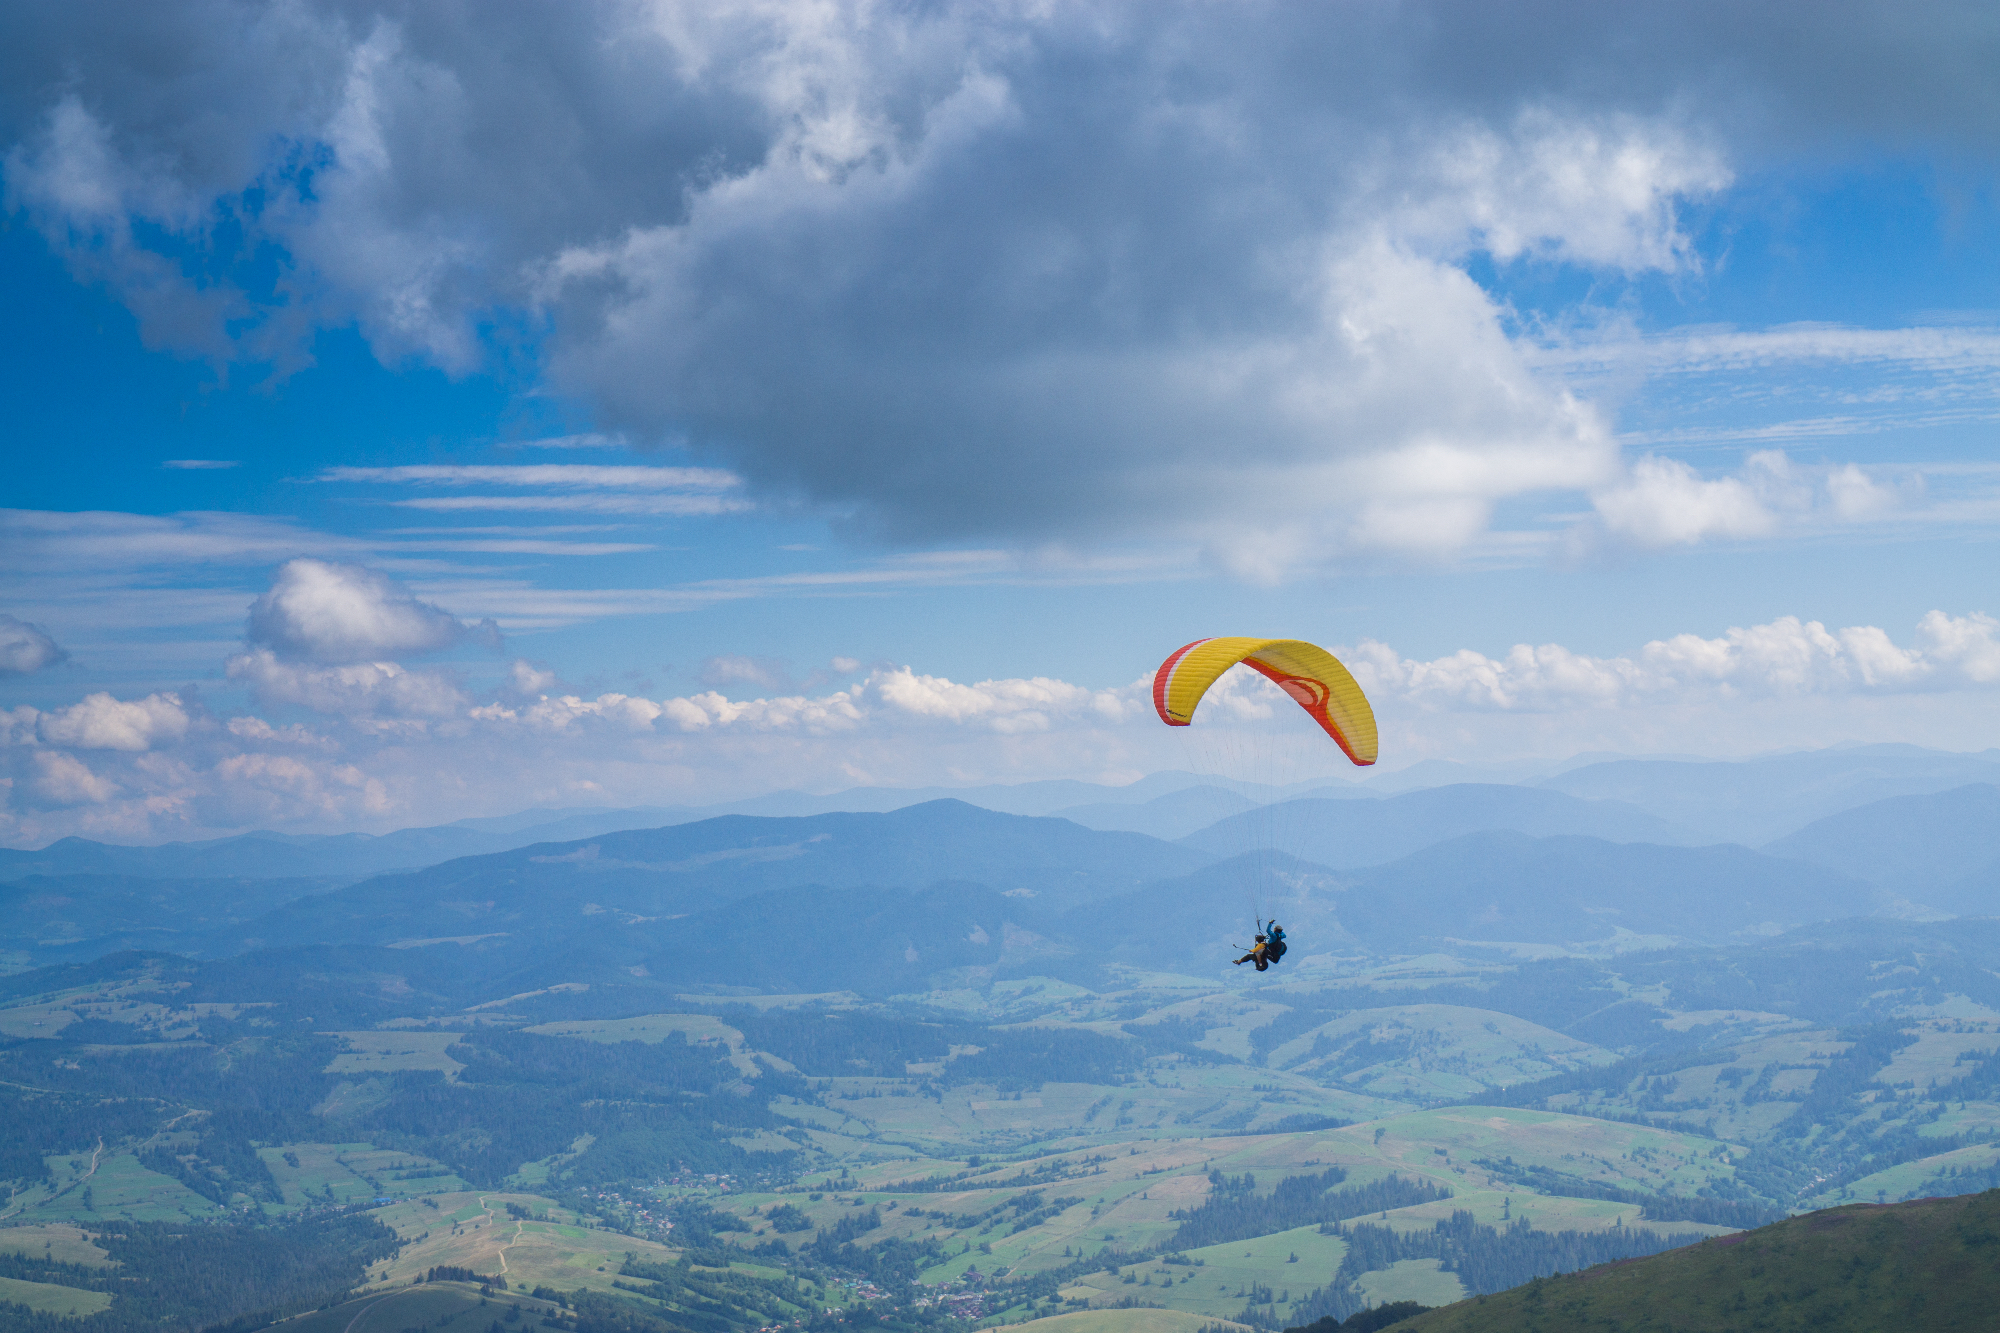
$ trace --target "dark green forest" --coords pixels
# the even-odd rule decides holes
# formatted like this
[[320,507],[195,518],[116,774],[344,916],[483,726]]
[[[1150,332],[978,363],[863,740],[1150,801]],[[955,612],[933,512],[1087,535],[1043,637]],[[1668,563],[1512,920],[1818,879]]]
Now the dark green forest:
[[343,1298],[360,1280],[368,1263],[395,1253],[399,1244],[394,1232],[364,1213],[271,1223],[112,1223],[94,1234],[117,1268],[86,1266],[0,1252],[0,1276],[115,1294],[111,1307],[81,1319],[41,1314],[22,1305],[0,1306],[0,1326],[23,1333],[138,1333],[142,1330],[208,1328],[243,1320],[248,1328]]

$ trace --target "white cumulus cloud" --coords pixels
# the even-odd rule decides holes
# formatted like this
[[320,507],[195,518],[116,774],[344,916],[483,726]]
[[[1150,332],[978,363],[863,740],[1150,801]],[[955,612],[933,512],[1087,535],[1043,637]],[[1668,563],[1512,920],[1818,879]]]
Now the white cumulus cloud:
[[434,651],[450,647],[482,632],[497,645],[497,628],[490,622],[470,627],[437,606],[421,602],[379,572],[362,567],[299,558],[282,565],[270,588],[251,606],[247,634],[250,643],[287,658],[326,663],[346,663]]
[[136,701],[121,701],[106,692],[90,694],[77,704],[41,715],[38,734],[48,744],[81,749],[103,749],[138,752],[180,739],[190,728],[190,717],[179,696],[169,693],[153,694]]
[[1687,464],[1677,460],[1650,457],[1639,459],[1624,482],[1596,493],[1592,501],[1609,532],[1642,546],[1659,547],[1693,544],[1710,537],[1741,538],[1763,536],[1774,530],[1778,521],[1749,484],[1738,478],[1703,479]]
[[35,773],[34,791],[44,800],[57,806],[102,805],[112,800],[119,790],[117,784],[97,774],[75,756],[59,751],[41,751],[32,756]]
[[[1105,688],[1044,676],[960,680],[906,666],[878,667],[835,687],[758,692],[746,682],[679,695],[554,693],[553,673],[517,661],[486,688],[390,662],[318,665],[255,649],[230,659],[230,676],[259,699],[259,711],[213,720],[190,697],[162,692],[127,700],[99,691],[57,710],[0,709],[0,837],[20,846],[70,834],[131,840],[204,836],[247,826],[386,829],[546,805],[703,805],[778,789],[977,784],[1068,777],[1114,782],[1204,761],[1241,762],[1268,776],[1275,746],[1291,779],[1363,779],[1267,679],[1239,669],[1213,687],[1191,732],[1161,727],[1150,704],[1150,676]],[[1376,641],[1336,649],[1369,693],[1382,726],[1385,770],[1426,756],[1485,761],[1591,750],[1701,750],[1723,756],[1852,740],[1904,739],[1951,749],[2000,745],[2000,618],[1935,610],[1905,634],[1786,616],[1713,634],[1671,634],[1608,656],[1550,643],[1411,659]]]
[[284,661],[268,649],[259,649],[231,657],[225,666],[230,679],[246,683],[262,702],[294,705],[332,716],[416,719],[447,718],[460,713],[468,700],[451,678],[434,672],[413,671],[393,662],[364,662],[322,667]]
[[1467,650],[1428,661],[1406,660],[1385,645],[1365,642],[1346,654],[1365,689],[1434,709],[1553,711],[1634,706],[1654,702],[1681,703],[1706,697],[1886,694],[1980,688],[2000,681],[2000,622],[1984,614],[1955,617],[1933,610],[1918,623],[1913,645],[1899,648],[1883,629],[1865,626],[1831,630],[1819,622],[1790,617],[1728,631],[1712,639],[1686,633],[1648,643],[1628,656],[1592,657],[1555,644],[1517,645],[1499,658]]

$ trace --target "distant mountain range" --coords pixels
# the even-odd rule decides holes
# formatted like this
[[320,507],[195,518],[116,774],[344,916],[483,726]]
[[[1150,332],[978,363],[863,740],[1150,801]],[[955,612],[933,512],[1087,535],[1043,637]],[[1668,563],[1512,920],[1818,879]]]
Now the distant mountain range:
[[[840,812],[883,813],[946,798],[1005,813],[1066,818],[1090,828],[1183,840],[1225,856],[1252,846],[1278,846],[1307,859],[1339,867],[1378,864],[1450,837],[1493,829],[1687,845],[1733,841],[1760,847],[1827,817],[1893,797],[1930,795],[1969,785],[2000,785],[2000,752],[1955,754],[1902,746],[1866,746],[1727,762],[1663,758],[1485,768],[1434,761],[1347,782],[1312,782],[1283,787],[1182,772],[1157,773],[1122,787],[1066,780],[964,788],[858,788],[826,795],[784,791],[709,807],[640,807],[526,811],[386,834],[300,835],[261,831],[220,839],[135,848],[69,837],[39,850],[0,849],[0,881],[31,875],[108,874],[148,877],[357,878],[547,842],[580,839],[620,830],[667,827],[732,814],[797,817]],[[1815,834],[1780,853],[1810,860]],[[1315,801],[1310,819],[1284,808],[1299,799]],[[1959,873],[1970,874],[2000,859],[1998,851]]]
[[1588,799],[1624,801],[1674,823],[1702,831],[1705,839],[1761,846],[1823,818],[1891,797],[1936,793],[1973,783],[2000,783],[2000,750],[1963,755],[1904,745],[1870,745],[1723,762],[1646,759],[1617,760],[1587,765],[1539,781],[1538,787]]
[[[1872,910],[1882,891],[1830,868],[1728,845],[1697,848],[1495,829],[1458,836],[1373,867],[1338,871],[1269,847],[1228,855],[1135,833],[1091,830],[1064,819],[1007,815],[951,800],[889,812],[781,818],[739,816],[534,845],[346,883],[36,875],[7,884],[0,944],[38,962],[98,956],[122,947],[154,947],[214,958],[275,949],[362,947],[447,954],[455,965],[522,991],[568,983],[894,993],[949,984],[953,971],[1021,969],[1094,976],[1109,962],[1213,976],[1249,944],[1257,919],[1278,915],[1293,934],[1292,966],[1325,953],[1418,953],[1473,943],[1542,948],[1655,945],[1675,940],[1718,944]],[[1591,803],[1523,789],[1458,788],[1418,794],[1449,814],[1496,791],[1527,795],[1514,812],[1602,815]],[[1301,803],[1324,809],[1398,810],[1407,797],[1385,801]],[[1612,822],[1635,818],[1611,806]]]
[[[1126,891],[1164,876],[1186,873],[1214,858],[1205,853],[1136,834],[1090,831],[1068,821],[1000,814],[955,801],[937,801],[884,814],[841,813],[797,818],[734,816],[459,859],[408,874],[383,876],[288,904],[209,946],[216,951],[306,943],[397,944],[476,937],[531,939],[540,950],[572,936],[603,933],[651,939],[679,918],[720,912],[712,931],[717,948],[770,927],[770,911],[733,905],[776,891],[813,890],[818,908],[790,898],[790,909],[825,945],[847,891],[862,889],[922,890],[941,883],[976,884],[1035,916]],[[734,927],[724,925],[737,910],[744,917]]]
[[[37,851],[0,852],[0,961],[17,968],[143,946],[207,957],[311,946],[465,950],[465,965],[539,984],[584,977],[675,978],[678,985],[892,988],[959,969],[1096,968],[1108,962],[1211,973],[1273,913],[1288,921],[1300,959],[1325,952],[1410,953],[1467,945],[1620,950],[1668,940],[1714,944],[1866,913],[1984,915],[2000,904],[2000,782],[1952,782],[1968,772],[2000,777],[1994,757],[1867,747],[1743,762],[1621,761],[1586,764],[1533,786],[1462,782],[1385,796],[1362,786],[1281,790],[1162,774],[1121,788],[1060,781],[976,790],[983,800],[1021,807],[1012,814],[954,798],[903,804],[917,792],[877,788],[828,798],[786,792],[746,803],[767,808],[840,802],[890,805],[886,810],[719,816],[669,807],[531,812],[378,836],[249,834],[210,842],[129,848],[71,838]],[[1897,785],[1933,788],[1874,798],[1786,829],[1761,849],[1711,842],[1718,819],[1750,828]]]
[[1376,866],[1464,834],[1502,830],[1539,836],[1573,834],[1613,841],[1683,845],[1709,841],[1693,830],[1670,823],[1624,801],[1582,799],[1560,792],[1527,787],[1484,784],[1459,784],[1422,790],[1374,801],[1334,801],[1312,798],[1257,807],[1227,817],[1181,839],[1186,845],[1225,856],[1268,847],[1330,867]]
[[205,953],[213,934],[240,927],[296,899],[338,887],[341,882],[311,879],[147,878],[124,875],[30,876],[0,883],[0,950],[40,961],[96,956],[127,949]]
[[1361,873],[1343,896],[1338,915],[1354,937],[1380,952],[1416,952],[1452,941],[1579,945],[1612,942],[1625,935],[1722,943],[1757,935],[1772,935],[1813,922],[1866,915],[1880,896],[1871,886],[1830,869],[1791,862],[1729,844],[1695,848],[1616,843],[1576,835],[1534,838],[1516,832],[1471,833]]
[[153,878],[285,878],[354,879],[387,871],[415,869],[460,857],[502,851],[536,842],[573,839],[621,829],[676,822],[669,811],[644,809],[544,814],[541,821],[514,829],[487,829],[458,825],[407,829],[384,835],[291,835],[261,831],[224,839],[134,847],[68,837],[35,852],[0,848],[0,882],[38,875],[104,874]]
[[527,811],[384,834],[299,835],[260,831],[219,839],[140,847],[67,837],[37,851],[0,848],[0,882],[32,875],[108,874],[149,877],[358,878],[390,871],[418,869],[459,857],[498,853],[538,843],[579,839],[622,830],[668,827],[733,814],[794,818],[829,813],[884,813],[947,798],[1003,813],[1038,816],[1058,813],[1088,827],[1176,837],[1255,803],[1297,793],[1261,784],[1207,780],[1185,773],[1160,773],[1121,787],[1065,780],[957,789],[856,788],[829,796],[785,791],[709,807],[646,807]]
[[1915,904],[1953,915],[1982,915],[2000,911],[2000,785],[1979,782],[1930,794],[1893,797],[1853,808],[1815,822],[1764,847],[1771,854],[1833,868],[1866,880]]

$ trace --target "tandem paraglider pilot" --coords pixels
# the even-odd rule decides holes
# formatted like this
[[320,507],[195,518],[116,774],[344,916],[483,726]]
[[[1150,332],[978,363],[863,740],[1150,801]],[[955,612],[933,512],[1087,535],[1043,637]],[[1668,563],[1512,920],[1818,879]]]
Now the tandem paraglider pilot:
[[[1373,710],[1359,685],[1341,662],[1324,649],[1303,640],[1242,637],[1199,638],[1173,653],[1158,668],[1153,679],[1153,698],[1160,720],[1172,728],[1192,726],[1196,708],[1212,684],[1238,665],[1249,667],[1275,684],[1311,717],[1356,766],[1370,766],[1378,759],[1379,736]],[[1285,933],[1274,921],[1266,927],[1260,920],[1255,946],[1234,963],[1252,962],[1261,973],[1286,952]]]
[[1235,960],[1236,965],[1253,961],[1258,971],[1266,971],[1269,965],[1278,962],[1286,951],[1285,934],[1281,927],[1274,921],[1269,924],[1266,932],[1255,935],[1256,945],[1250,952]]

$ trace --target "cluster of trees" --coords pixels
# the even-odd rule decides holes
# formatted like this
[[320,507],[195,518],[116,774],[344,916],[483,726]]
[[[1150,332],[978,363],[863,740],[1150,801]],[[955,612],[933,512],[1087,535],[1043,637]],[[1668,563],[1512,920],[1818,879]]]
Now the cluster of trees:
[[1328,1316],[1307,1325],[1285,1329],[1283,1333],[1375,1333],[1432,1308],[1415,1301],[1396,1301],[1373,1307],[1351,1315],[1345,1321]]
[[[1153,1053],[1191,1050],[1200,1033],[1190,1024],[1132,1028],[1136,1041],[1086,1031],[998,1030],[972,1024],[927,1022],[853,1013],[760,1013],[744,1006],[717,1011],[756,1048],[777,1055],[811,1077],[871,1076],[904,1078],[910,1064],[949,1062],[930,1082],[939,1087],[980,1081],[1010,1092],[1038,1088],[1047,1082],[1118,1083]],[[952,1058],[953,1048],[974,1048]]]
[[581,1134],[594,1136],[587,1152],[559,1167],[565,1182],[584,1187],[652,1177],[678,1166],[700,1171],[745,1174],[758,1168],[758,1158],[728,1140],[754,1130],[788,1128],[768,1111],[768,1097],[783,1091],[804,1092],[798,1081],[767,1073],[751,1096],[711,1096],[740,1078],[722,1049],[688,1043],[677,1036],[658,1043],[601,1043],[496,1029],[471,1033],[447,1050],[466,1066],[454,1083],[435,1071],[403,1071],[390,1077],[387,1097],[357,1118],[356,1129],[378,1143],[438,1158],[475,1185],[494,1187],[524,1163],[565,1153]]
[[990,1170],[979,1156],[970,1157],[966,1169],[945,1175],[900,1181],[886,1187],[889,1191],[902,1194],[919,1193],[957,1193],[969,1188],[982,1189],[1026,1188],[1077,1179],[1102,1173],[1102,1164],[1111,1159],[1101,1152],[1083,1156],[1058,1158],[1032,1172],[1024,1166],[1012,1177],[1000,1181],[982,1182],[972,1187],[962,1183]]
[[1402,1260],[1436,1258],[1445,1270],[1456,1272],[1469,1294],[1488,1294],[1559,1272],[1570,1272],[1619,1259],[1654,1254],[1702,1239],[1699,1234],[1665,1234],[1642,1228],[1615,1228],[1604,1232],[1539,1232],[1520,1219],[1502,1228],[1477,1223],[1470,1211],[1456,1209],[1450,1219],[1437,1222],[1431,1231],[1401,1232],[1392,1227],[1358,1223],[1337,1228],[1347,1243],[1347,1252],[1332,1281],[1309,1296],[1294,1313],[1304,1324],[1326,1319],[1345,1320],[1362,1310],[1363,1301],[1355,1282],[1363,1273],[1385,1269]]
[[794,1278],[770,1279],[757,1277],[735,1270],[699,1271],[686,1255],[675,1265],[628,1258],[615,1285],[663,1304],[670,1313],[665,1317],[691,1333],[727,1333],[782,1322],[814,1306],[814,1290]]
[[956,1057],[941,1074],[947,1084],[988,1083],[1003,1091],[1039,1090],[1046,1082],[1119,1084],[1143,1063],[1146,1052],[1139,1044],[1093,1032],[1049,1029],[1026,1029],[1006,1031],[980,1030],[979,1051]]
[[1539,1166],[1520,1166],[1510,1157],[1495,1161],[1479,1159],[1476,1164],[1495,1175],[1545,1195],[1613,1201],[1639,1206],[1641,1220],[1659,1222],[1687,1222],[1747,1229],[1775,1222],[1786,1215],[1784,1211],[1758,1202],[1707,1196],[1674,1196],[1631,1190]]
[[1288,1177],[1279,1182],[1268,1195],[1257,1195],[1253,1176],[1229,1177],[1212,1172],[1210,1196],[1199,1207],[1170,1214],[1181,1223],[1170,1243],[1174,1249],[1195,1249],[1309,1225],[1329,1225],[1357,1216],[1451,1198],[1451,1190],[1431,1182],[1393,1175],[1367,1185],[1335,1189],[1348,1178],[1345,1170],[1334,1166],[1320,1173]]
[[814,1224],[809,1216],[802,1210],[789,1202],[772,1207],[765,1215],[773,1230],[781,1234],[788,1234],[812,1229]]
[[170,1115],[158,1100],[129,1098],[105,1099],[89,1093],[46,1091],[0,1084],[0,1180],[30,1183],[48,1179],[45,1157],[89,1150],[101,1137],[106,1144],[149,1134]]
[[977,1213],[949,1214],[941,1210],[905,1209],[908,1216],[932,1218],[955,1230],[969,1230],[982,1226],[1011,1212],[1011,1232],[1026,1229],[1054,1217],[1083,1200],[1080,1196],[1063,1196],[1048,1201],[1040,1190],[1031,1190],[1000,1201]]
[[1195,1020],[1173,1017],[1168,1019],[1139,1023],[1124,1023],[1121,1029],[1135,1041],[1149,1057],[1173,1055],[1188,1063],[1211,1064],[1228,1064],[1239,1063],[1236,1058],[1197,1045],[1206,1035],[1208,1025]]
[[955,1042],[970,1040],[958,1025],[931,1024],[860,1013],[760,1012],[747,1006],[732,1006],[719,1012],[724,1021],[743,1033],[747,1044],[785,1059],[805,1074],[816,1077],[869,1076],[902,1078],[908,1064],[944,1060]]
[[560,1087],[574,1090],[584,1100],[605,1096],[676,1095],[705,1092],[736,1077],[726,1050],[714,1045],[694,1045],[676,1032],[657,1042],[629,1041],[606,1043],[502,1029],[481,1029],[467,1033],[446,1052],[466,1067],[459,1074],[460,1083]]

